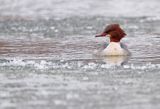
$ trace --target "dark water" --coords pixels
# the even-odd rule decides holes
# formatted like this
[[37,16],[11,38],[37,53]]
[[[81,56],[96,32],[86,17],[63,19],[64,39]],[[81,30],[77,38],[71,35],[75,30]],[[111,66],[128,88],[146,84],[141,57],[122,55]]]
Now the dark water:
[[[141,108],[148,109],[156,109],[160,108],[160,80],[160,49],[159,51],[160,43],[160,29],[159,0],[137,0],[133,1],[129,0],[115,0],[109,1],[102,0],[101,2],[97,0],[83,0],[80,2],[77,0],[65,1],[67,0],[45,0],[47,1],[37,0],[33,1],[29,0],[14,1],[10,0],[1,1],[0,13],[0,98],[0,108],[3,109],[58,109],[103,109],[137,109]],[[104,26],[111,23],[118,23],[123,27],[128,36],[121,41],[126,44],[132,55],[128,57],[99,57],[94,55],[94,52],[102,48],[104,43],[108,43],[108,39],[104,38],[95,38],[94,35],[102,31]]]

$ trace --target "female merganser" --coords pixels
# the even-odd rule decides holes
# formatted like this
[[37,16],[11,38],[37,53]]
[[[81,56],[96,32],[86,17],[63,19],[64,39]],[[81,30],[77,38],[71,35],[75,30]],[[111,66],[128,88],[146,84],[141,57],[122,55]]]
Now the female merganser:
[[124,31],[120,28],[119,24],[111,24],[107,26],[101,34],[94,36],[97,37],[103,37],[107,35],[108,35],[110,39],[110,43],[109,44],[101,53],[101,55],[106,56],[123,56],[130,55],[130,53],[125,45],[120,42],[121,39],[126,35]]

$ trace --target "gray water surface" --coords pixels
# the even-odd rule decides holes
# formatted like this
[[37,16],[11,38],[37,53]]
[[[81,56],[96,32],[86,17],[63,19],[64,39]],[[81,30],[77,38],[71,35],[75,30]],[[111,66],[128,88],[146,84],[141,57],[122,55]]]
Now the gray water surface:
[[[156,109],[160,108],[160,49],[160,29],[159,0],[102,0],[100,3],[99,0],[80,0],[82,1],[74,0],[67,1],[65,0],[33,0],[6,0],[4,1],[0,0],[0,83],[0,109],[83,109],[138,109],[142,108],[147,109]],[[104,45],[108,43],[108,38],[94,38],[95,34],[101,32],[106,25],[111,23],[119,23],[128,35],[121,41],[127,45],[132,55],[127,57],[101,57],[95,55],[95,51],[102,49]]]

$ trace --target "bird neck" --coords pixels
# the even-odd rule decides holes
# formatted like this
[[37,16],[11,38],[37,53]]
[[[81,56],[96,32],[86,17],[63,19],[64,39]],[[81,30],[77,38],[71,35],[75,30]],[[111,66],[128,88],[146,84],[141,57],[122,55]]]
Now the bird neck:
[[110,38],[110,42],[120,42],[120,39],[114,38]]

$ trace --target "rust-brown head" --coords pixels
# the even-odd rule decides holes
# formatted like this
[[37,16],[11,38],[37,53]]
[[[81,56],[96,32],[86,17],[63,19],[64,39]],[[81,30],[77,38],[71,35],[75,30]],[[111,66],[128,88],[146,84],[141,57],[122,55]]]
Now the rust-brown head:
[[111,24],[107,26],[101,34],[94,36],[97,37],[103,37],[107,35],[110,37],[110,42],[120,42],[120,40],[127,34],[120,28],[119,24]]

